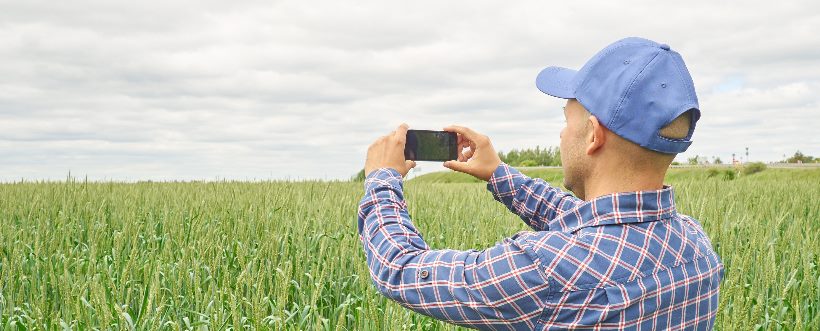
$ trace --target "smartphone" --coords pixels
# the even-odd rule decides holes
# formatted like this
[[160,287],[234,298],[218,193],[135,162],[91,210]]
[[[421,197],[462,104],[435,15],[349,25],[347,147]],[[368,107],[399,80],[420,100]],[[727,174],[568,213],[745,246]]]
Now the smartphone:
[[457,135],[455,132],[424,130],[411,130],[407,132],[405,149],[404,152],[406,160],[427,161],[445,161],[457,159]]

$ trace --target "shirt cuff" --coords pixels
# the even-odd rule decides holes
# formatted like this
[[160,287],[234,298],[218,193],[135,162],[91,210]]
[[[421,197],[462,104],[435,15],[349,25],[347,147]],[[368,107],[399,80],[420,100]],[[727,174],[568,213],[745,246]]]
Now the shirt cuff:
[[365,189],[368,190],[378,187],[383,186],[390,186],[399,189],[403,189],[403,183],[401,174],[397,170],[387,167],[374,170],[366,176],[365,181]]
[[509,198],[513,197],[516,191],[517,187],[516,179],[521,179],[524,175],[514,168],[503,162],[501,162],[488,180],[487,184],[487,188],[492,194],[495,200],[502,202],[502,198]]

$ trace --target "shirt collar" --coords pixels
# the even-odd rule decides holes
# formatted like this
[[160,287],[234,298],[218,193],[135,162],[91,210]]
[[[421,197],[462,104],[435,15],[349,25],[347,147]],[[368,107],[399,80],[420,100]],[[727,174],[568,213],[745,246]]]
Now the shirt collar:
[[589,201],[584,202],[568,210],[549,222],[550,229],[555,229],[564,232],[572,233],[582,228],[602,225],[647,222],[671,218],[676,214],[673,187],[665,184],[662,189],[641,191],[613,193],[601,196]]

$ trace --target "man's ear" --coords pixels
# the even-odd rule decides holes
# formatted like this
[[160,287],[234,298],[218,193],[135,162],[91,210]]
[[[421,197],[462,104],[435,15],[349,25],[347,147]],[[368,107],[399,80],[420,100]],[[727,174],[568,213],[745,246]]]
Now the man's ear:
[[587,125],[589,125],[590,129],[587,135],[587,142],[586,155],[592,155],[597,151],[604,145],[606,137],[606,133],[607,129],[602,125],[601,125],[596,116],[590,114]]

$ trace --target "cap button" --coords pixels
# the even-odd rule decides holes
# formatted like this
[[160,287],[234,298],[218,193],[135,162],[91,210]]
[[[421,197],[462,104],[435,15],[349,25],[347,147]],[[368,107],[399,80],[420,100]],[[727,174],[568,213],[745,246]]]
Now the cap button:
[[664,50],[668,51],[670,50],[670,46],[666,44],[660,44],[659,47]]

